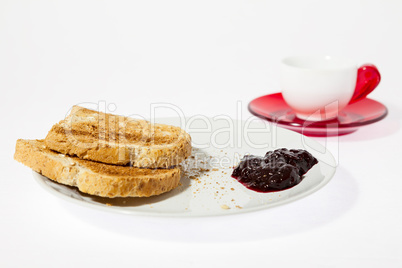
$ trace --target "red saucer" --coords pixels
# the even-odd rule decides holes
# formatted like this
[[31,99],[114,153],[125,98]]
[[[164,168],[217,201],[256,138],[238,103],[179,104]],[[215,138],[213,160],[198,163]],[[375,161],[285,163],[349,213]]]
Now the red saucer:
[[360,127],[379,121],[387,116],[388,110],[384,105],[376,101],[367,98],[349,105],[341,111],[336,119],[325,121],[307,121],[297,118],[294,112],[286,103],[283,98],[281,93],[276,93],[274,94],[266,95],[255,99],[250,102],[248,108],[250,112],[254,115],[275,123],[281,127],[295,131],[308,136],[324,137],[329,136],[336,136],[348,134],[354,132]]

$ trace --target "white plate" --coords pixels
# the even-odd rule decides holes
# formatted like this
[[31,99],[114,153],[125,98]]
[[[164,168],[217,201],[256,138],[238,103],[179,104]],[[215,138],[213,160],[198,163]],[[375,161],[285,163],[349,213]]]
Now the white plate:
[[[190,158],[183,166],[185,170],[181,180],[181,185],[173,191],[157,196],[146,198],[104,198],[88,195],[80,192],[75,188],[56,183],[34,171],[34,177],[43,187],[51,193],[63,199],[82,205],[103,210],[135,215],[166,216],[183,216],[181,217],[224,215],[254,211],[285,204],[302,198],[320,189],[333,177],[336,169],[336,163],[331,153],[323,146],[309,138],[258,119],[253,119],[246,122],[234,120],[221,116],[213,119],[200,116],[184,120],[174,118],[158,119],[157,122],[180,126],[186,129],[192,137],[194,158]],[[231,177],[232,167],[237,164],[244,154],[264,155],[267,151],[282,147],[308,150],[320,161],[305,176],[301,183],[287,190],[270,193],[260,193],[248,189]],[[197,162],[199,168],[193,168]]]

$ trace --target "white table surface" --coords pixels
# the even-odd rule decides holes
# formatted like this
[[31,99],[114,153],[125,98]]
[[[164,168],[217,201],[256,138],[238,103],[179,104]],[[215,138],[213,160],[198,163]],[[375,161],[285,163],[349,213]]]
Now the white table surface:
[[[257,264],[273,267],[402,267],[402,184],[401,159],[402,140],[401,121],[402,113],[401,52],[402,1],[177,1],[0,1],[0,64],[1,116],[0,163],[2,171],[0,193],[0,267],[124,267],[239,267]],[[383,120],[341,138],[316,139],[328,147],[336,156],[339,164],[333,180],[321,190],[297,202],[267,210],[234,216],[189,219],[133,217],[94,210],[61,200],[42,189],[34,180],[30,169],[12,160],[17,138],[43,138],[54,123],[62,119],[73,104],[106,102],[115,104],[117,114],[149,116],[151,104],[163,102],[176,105],[188,116],[199,114],[210,116],[222,114],[236,117],[238,101],[244,119],[251,116],[247,109],[247,103],[255,97],[279,91],[279,61],[283,56],[298,54],[326,54],[349,56],[359,63],[374,62],[382,74],[382,83],[370,96],[389,107],[389,115]],[[167,111],[159,111],[160,116],[172,115]]]

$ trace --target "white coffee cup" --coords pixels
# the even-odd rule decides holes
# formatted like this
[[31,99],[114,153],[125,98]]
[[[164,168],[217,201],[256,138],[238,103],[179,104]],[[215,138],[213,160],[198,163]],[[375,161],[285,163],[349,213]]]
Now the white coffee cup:
[[[377,68],[373,65],[364,65],[358,69],[357,64],[353,61],[349,59],[340,57],[320,56],[296,56],[283,59],[281,63],[281,86],[283,98],[286,102],[294,111],[299,118],[312,121],[333,119],[338,116],[339,111],[346,107],[351,100],[356,101],[362,99],[376,87],[381,79]],[[358,80],[358,70],[360,81]],[[359,88],[356,86],[358,81]]]

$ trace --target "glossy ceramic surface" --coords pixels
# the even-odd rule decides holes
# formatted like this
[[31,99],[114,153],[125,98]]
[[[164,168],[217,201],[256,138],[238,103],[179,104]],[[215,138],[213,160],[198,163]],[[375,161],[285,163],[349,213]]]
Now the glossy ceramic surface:
[[345,108],[349,103],[353,103],[363,99],[376,88],[382,78],[378,70],[373,64],[366,64],[358,68],[356,63],[348,58],[325,56],[295,56],[283,59],[281,65],[281,74],[280,78],[282,95],[287,104],[293,109],[298,117],[303,120],[316,121],[323,121],[332,119],[338,116],[339,112]]
[[[157,196],[146,198],[103,198],[82,193],[75,188],[57,183],[35,172],[33,174],[38,183],[55,196],[74,203],[92,208],[133,215],[181,217],[208,216],[229,215],[265,209],[295,201],[320,189],[332,178],[336,169],[336,163],[332,154],[317,142],[292,131],[277,127],[267,122],[256,120],[247,123],[240,121],[233,120],[233,132],[227,132],[228,126],[228,121],[203,118],[200,120],[193,120],[188,124],[193,130],[186,128],[192,137],[193,147],[193,155],[183,165],[183,171],[180,186],[170,192]],[[250,153],[258,155],[263,155],[270,150],[283,147],[305,149],[314,155],[320,162],[312,168],[298,185],[286,190],[269,193],[260,193],[248,189],[231,176],[233,168],[245,154]],[[211,128],[211,133],[199,132],[200,128],[205,130],[205,123],[210,124]],[[168,119],[157,122],[176,125],[177,121]],[[247,132],[247,136],[242,134]]]
[[306,121],[297,117],[295,113],[284,100],[281,93],[275,93],[257,98],[251,101],[248,108],[251,113],[259,117],[263,118],[280,126],[300,133],[309,136],[335,136],[348,134],[356,131],[359,127],[374,123],[386,117],[388,110],[384,105],[374,100],[367,98],[349,105],[340,112],[337,118],[326,121]]

